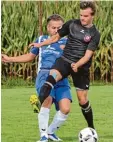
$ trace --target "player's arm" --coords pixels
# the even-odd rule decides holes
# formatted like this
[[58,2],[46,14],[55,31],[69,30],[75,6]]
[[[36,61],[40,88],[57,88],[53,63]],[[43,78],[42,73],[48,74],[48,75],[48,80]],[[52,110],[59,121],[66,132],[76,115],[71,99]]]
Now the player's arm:
[[93,56],[94,52],[98,46],[100,39],[100,35],[98,31],[92,39],[88,46],[88,47],[85,54],[78,62],[74,63],[71,64],[72,69],[76,72],[77,72],[78,68],[82,66],[88,62],[91,58]]
[[23,63],[31,61],[36,57],[36,55],[30,52],[30,53],[18,56],[14,57],[10,57],[4,54],[0,55],[2,56],[2,62],[9,62],[7,63],[14,62],[19,62]]
[[[2,56],[2,62],[7,62],[8,63],[13,62],[22,63],[29,62],[33,60],[34,60],[34,59],[39,53],[39,49],[35,47],[33,47],[30,51],[29,53],[22,55],[14,57],[10,57],[4,54],[0,55]],[[36,38],[36,43],[40,42],[39,41],[39,37],[37,40]]]
[[38,43],[33,43],[29,44],[29,47],[34,46],[39,48],[40,47],[51,44],[56,42],[61,38],[58,32],[57,34],[56,34],[52,36],[48,39],[42,42]]
[[94,51],[90,50],[86,50],[86,53],[85,54],[78,62],[74,63],[71,64],[72,69],[76,72],[77,72],[77,69],[83,65],[88,62],[93,55]]
[[56,34],[52,36],[48,39],[40,43],[33,43],[29,44],[29,47],[34,46],[38,48],[44,46],[45,45],[49,45],[56,42],[61,38],[69,34],[69,26],[72,22],[74,20],[70,20],[64,24],[61,29],[58,30],[57,34]]

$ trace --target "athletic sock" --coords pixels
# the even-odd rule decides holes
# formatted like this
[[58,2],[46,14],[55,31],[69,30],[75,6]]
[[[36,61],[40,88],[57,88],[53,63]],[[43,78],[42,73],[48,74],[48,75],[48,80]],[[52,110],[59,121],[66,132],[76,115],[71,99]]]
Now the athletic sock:
[[94,129],[93,118],[93,114],[91,106],[89,102],[89,100],[86,104],[82,105],[80,105],[81,107],[82,112],[88,124],[88,127],[90,127]]
[[68,115],[63,114],[60,110],[59,110],[54,117],[54,118],[48,129],[48,134],[52,134],[55,133],[55,132],[66,120],[68,116]]
[[42,106],[38,115],[38,117],[39,129],[41,137],[44,136],[48,137],[47,130],[48,132],[48,128],[49,116],[50,109],[43,107]]
[[41,86],[39,97],[41,104],[42,104],[47,97],[48,97],[50,93],[52,88],[53,88],[56,83],[56,81],[53,76],[49,75],[46,81],[42,87]]

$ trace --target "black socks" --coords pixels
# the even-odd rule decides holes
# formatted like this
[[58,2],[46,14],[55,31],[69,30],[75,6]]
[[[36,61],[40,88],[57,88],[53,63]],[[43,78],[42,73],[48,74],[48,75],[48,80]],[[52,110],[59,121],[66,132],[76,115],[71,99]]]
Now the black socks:
[[80,105],[81,107],[82,112],[88,124],[88,127],[90,127],[94,129],[93,118],[93,114],[91,106],[89,102],[89,100],[86,104],[82,105]]

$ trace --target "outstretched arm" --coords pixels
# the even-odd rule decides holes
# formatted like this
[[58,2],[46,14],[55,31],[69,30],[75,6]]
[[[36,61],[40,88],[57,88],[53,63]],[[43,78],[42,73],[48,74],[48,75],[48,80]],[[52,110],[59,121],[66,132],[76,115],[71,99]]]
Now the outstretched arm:
[[2,62],[10,63],[11,62],[16,62],[20,63],[18,62],[23,63],[28,62],[33,60],[36,56],[35,54],[29,53],[27,54],[26,54],[14,57],[10,57],[4,54],[1,54],[2,58],[2,60],[1,58]]
[[56,42],[61,38],[59,34],[58,33],[52,36],[48,39],[40,43],[33,43],[29,44],[29,47],[35,46],[33,47],[38,47],[38,48],[42,46],[51,44]]

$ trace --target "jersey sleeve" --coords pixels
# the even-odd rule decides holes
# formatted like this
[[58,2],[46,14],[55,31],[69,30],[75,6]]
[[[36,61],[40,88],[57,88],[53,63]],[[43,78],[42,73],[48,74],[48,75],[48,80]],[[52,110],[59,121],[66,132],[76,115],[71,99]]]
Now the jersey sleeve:
[[69,26],[73,21],[74,20],[70,20],[68,21],[64,24],[63,24],[62,28],[58,30],[58,32],[61,38],[62,37],[63,37],[69,34]]
[[99,44],[100,38],[100,33],[97,31],[96,33],[92,38],[89,44],[88,43],[88,48],[86,49],[90,50],[95,51],[97,48]]
[[[35,47],[34,47],[29,51],[33,54],[38,55],[39,53],[39,48]],[[39,38],[34,42],[37,43],[39,42]]]

